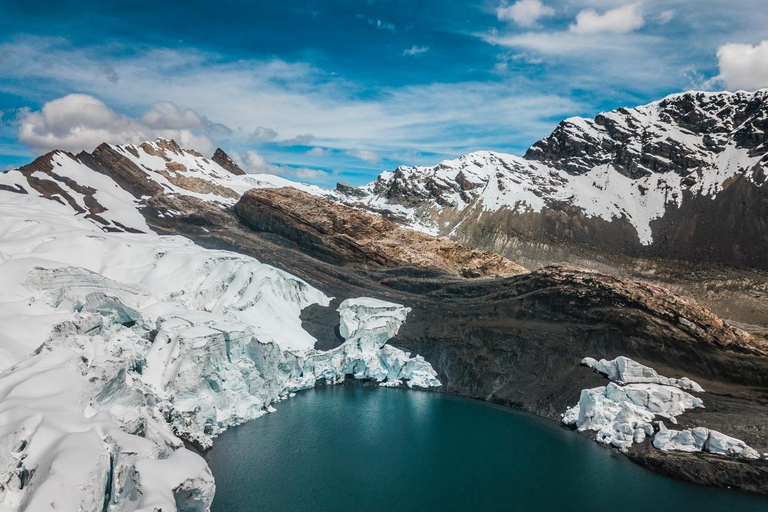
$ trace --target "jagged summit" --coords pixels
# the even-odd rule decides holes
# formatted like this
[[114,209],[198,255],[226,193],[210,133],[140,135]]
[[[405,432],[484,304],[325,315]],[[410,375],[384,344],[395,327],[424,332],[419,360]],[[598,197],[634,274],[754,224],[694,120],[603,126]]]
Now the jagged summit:
[[0,190],[22,194],[35,193],[66,206],[76,215],[82,215],[106,231],[146,232],[148,228],[139,212],[146,208],[156,209],[158,215],[174,216],[176,211],[167,204],[159,205],[159,199],[182,198],[186,201],[196,200],[214,207],[231,207],[247,189],[258,187],[278,187],[291,185],[313,193],[319,193],[319,187],[303,186],[273,175],[250,175],[225,166],[236,165],[220,148],[211,159],[194,150],[181,148],[175,140],[160,138],[138,144],[117,145],[102,143],[92,153],[81,152],[76,155],[58,150],[47,153],[29,164],[0,175]]
[[640,178],[654,172],[675,172],[683,176],[694,170],[708,171],[716,163],[711,159],[731,147],[747,149],[750,156],[765,156],[766,130],[768,126],[768,89],[752,93],[714,93],[692,92],[673,95],[650,104],[634,108],[622,108],[609,112],[601,113],[593,119],[571,118],[564,120],[551,135],[533,145],[525,154],[525,158],[542,162],[573,174],[581,174],[599,165],[611,164],[619,172],[632,178]]
[[231,173],[235,175],[242,175],[246,174],[235,161],[230,158],[228,154],[224,152],[221,148],[217,148],[212,157],[212,161],[218,164],[225,169]]
[[752,93],[683,93],[637,108],[622,108],[598,115],[595,119],[571,118],[561,122],[551,135],[532,145],[524,157],[481,151],[432,166],[400,167],[352,193],[345,193],[345,202],[378,211],[401,222],[437,234],[452,236],[467,244],[495,250],[517,261],[526,258],[526,246],[570,246],[585,250],[627,255],[724,262],[736,266],[768,267],[768,199],[764,189],[768,178],[768,89]]

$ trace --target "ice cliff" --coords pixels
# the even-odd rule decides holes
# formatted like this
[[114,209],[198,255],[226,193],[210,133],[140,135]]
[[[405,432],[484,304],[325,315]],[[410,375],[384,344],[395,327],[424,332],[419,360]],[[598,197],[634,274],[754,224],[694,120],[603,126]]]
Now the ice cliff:
[[691,452],[702,451],[733,457],[755,459],[760,455],[742,441],[712,430],[701,427],[679,431],[667,429],[662,421],[655,421],[657,416],[676,424],[676,417],[690,409],[705,407],[703,401],[686,391],[704,393],[703,387],[686,377],[670,378],[660,375],[653,369],[626,357],[620,356],[612,360],[584,357],[582,364],[606,376],[611,382],[606,386],[582,390],[578,404],[570,408],[563,414],[562,422],[581,431],[596,431],[596,442],[616,447],[625,452],[635,443],[641,443],[653,435],[653,446],[664,451],[674,450]]
[[[0,209],[0,279],[5,288],[0,301],[0,366],[5,369],[0,374],[0,510],[200,511],[209,509],[216,486],[204,459],[184,446],[184,441],[205,447],[226,428],[272,411],[272,404],[319,382],[341,383],[348,375],[389,385],[428,387],[440,385],[428,362],[386,345],[405,320],[409,308],[372,299],[349,299],[339,306],[344,344],[328,352],[313,350],[314,340],[301,326],[300,311],[310,304],[329,305],[329,298],[300,279],[250,258],[225,251],[206,250],[181,237],[104,232],[83,216],[73,216],[66,206],[32,194],[8,194]],[[116,188],[111,210],[133,208],[133,199]],[[148,232],[140,217],[130,217],[133,227]]]
[[664,451],[673,451],[698,452],[702,451],[732,457],[750,459],[760,459],[759,453],[742,441],[707,428],[699,427],[679,431],[668,429],[661,423],[660,430],[653,439],[653,446]]

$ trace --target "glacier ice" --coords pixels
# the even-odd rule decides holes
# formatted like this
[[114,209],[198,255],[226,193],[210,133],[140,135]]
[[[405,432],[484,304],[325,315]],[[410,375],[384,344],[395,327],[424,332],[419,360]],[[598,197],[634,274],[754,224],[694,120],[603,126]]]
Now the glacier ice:
[[582,359],[582,364],[594,369],[608,377],[612,382],[605,386],[582,390],[579,401],[576,405],[567,409],[562,418],[562,422],[583,431],[589,430],[596,431],[596,441],[614,447],[626,452],[632,444],[642,442],[654,433],[652,422],[657,415],[676,424],[676,418],[686,410],[703,407],[703,401],[684,390],[703,391],[699,385],[687,378],[675,379],[660,376],[652,369],[622,355],[611,361],[603,359],[599,361],[589,357]]
[[752,459],[760,459],[760,454],[741,440],[728,436],[717,431],[701,427],[697,427],[680,431],[663,428],[656,434],[653,440],[654,447],[663,451],[673,451],[696,452],[704,451],[735,458]]
[[72,217],[65,206],[33,195],[9,194],[0,206],[0,280],[5,285],[0,301],[0,419],[0,510],[47,510],[53,503],[57,510],[106,510],[114,512],[169,510],[194,511],[209,509],[216,485],[203,458],[184,447],[184,440],[205,448],[226,428],[275,410],[271,405],[321,381],[337,383],[350,376],[392,385],[430,387],[439,385],[435,372],[425,360],[385,344],[406,320],[409,308],[373,299],[349,299],[338,307],[346,342],[329,352],[313,350],[314,338],[301,328],[300,311],[311,304],[329,305],[330,299],[300,279],[245,256],[202,248],[181,237],[163,237],[153,234],[105,233],[85,219]]
[[603,374],[613,381],[620,383],[653,383],[676,387],[682,389],[697,392],[704,392],[704,389],[697,383],[686,377],[678,378],[680,379],[661,376],[653,369],[638,362],[624,356],[620,356],[612,360],[602,359],[598,361],[590,357],[585,357],[582,361],[582,365],[589,367]]
[[[758,459],[759,453],[742,441],[710,429],[698,427],[681,431],[667,429],[662,421],[654,422],[657,415],[677,424],[676,417],[690,409],[704,407],[702,400],[685,391],[704,392],[700,385],[686,377],[677,379],[661,376],[653,369],[624,356],[619,356],[613,360],[585,358],[580,363],[597,371],[612,381],[606,386],[582,390],[579,401],[575,406],[568,408],[562,416],[562,422],[583,431],[589,430],[596,431],[596,441],[626,451],[635,443],[641,443],[653,436],[653,447],[664,451],[707,452],[738,458]],[[654,423],[658,423],[659,429],[654,435]]]

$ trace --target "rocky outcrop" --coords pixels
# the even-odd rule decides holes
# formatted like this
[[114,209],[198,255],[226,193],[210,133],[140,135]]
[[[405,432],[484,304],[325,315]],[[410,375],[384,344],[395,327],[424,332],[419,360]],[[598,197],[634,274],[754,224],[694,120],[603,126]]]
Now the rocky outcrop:
[[[623,108],[600,114],[593,119],[572,118],[561,122],[551,135],[532,145],[525,155],[528,159],[540,161],[573,174],[582,174],[597,166],[609,164],[620,173],[634,179],[652,173],[673,172],[683,175],[709,167],[711,163],[711,155],[721,153],[731,144],[748,150],[749,155],[765,155],[766,130],[768,126],[768,90],[753,92],[715,93],[693,92],[673,95],[646,106],[635,108]],[[691,141],[700,138],[701,143]]]
[[220,165],[220,166],[234,175],[244,175],[246,174],[235,161],[230,158],[221,148],[217,148],[212,157],[212,161]]
[[493,253],[467,248],[445,238],[440,238],[403,228],[384,218],[337,204],[332,201],[289,188],[275,189],[253,189],[245,193],[233,209],[243,223],[254,230],[271,232],[285,237],[317,257],[333,263],[380,267],[419,267],[436,269],[451,275],[466,277],[508,276],[527,272],[524,268]]

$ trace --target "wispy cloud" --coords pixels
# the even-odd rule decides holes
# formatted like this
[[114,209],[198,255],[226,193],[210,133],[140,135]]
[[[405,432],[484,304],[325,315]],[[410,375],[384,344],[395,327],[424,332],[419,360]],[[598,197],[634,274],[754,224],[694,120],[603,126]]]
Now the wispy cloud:
[[307,134],[297,135],[297,136],[277,142],[280,146],[306,146],[310,145],[315,138],[314,134]]
[[26,39],[0,45],[0,65],[4,70],[0,80],[0,90],[36,101],[46,101],[76,90],[98,97],[114,110],[122,112],[143,111],[155,103],[171,100],[182,109],[189,108],[233,129],[228,138],[243,144],[261,127],[268,127],[286,137],[277,144],[316,145],[343,150],[364,149],[382,153],[401,152],[410,148],[452,156],[469,149],[490,148],[524,148],[538,137],[546,134],[560,117],[582,111],[583,107],[573,100],[542,91],[521,81],[433,83],[407,87],[367,89],[306,64],[276,60],[252,60],[224,61],[219,55],[190,50],[138,48],[131,52],[115,47],[74,48],[56,39]]
[[327,170],[305,167],[299,167],[283,165],[277,165],[269,163],[266,158],[256,151],[249,150],[242,153],[233,152],[232,156],[238,165],[248,173],[255,174],[273,174],[296,179],[314,181],[322,181],[328,178],[330,174]]
[[363,150],[358,149],[345,152],[350,156],[371,163],[377,163],[380,159],[380,155],[374,151],[368,150]]
[[362,14],[358,14],[357,19],[365,21],[369,25],[377,29],[381,30],[396,31],[396,26],[392,23],[386,22],[379,18],[370,18]]
[[414,45],[411,48],[404,50],[403,54],[407,56],[413,56],[420,55],[426,53],[430,50],[430,47],[426,46],[422,47]]

